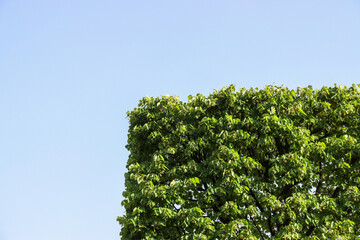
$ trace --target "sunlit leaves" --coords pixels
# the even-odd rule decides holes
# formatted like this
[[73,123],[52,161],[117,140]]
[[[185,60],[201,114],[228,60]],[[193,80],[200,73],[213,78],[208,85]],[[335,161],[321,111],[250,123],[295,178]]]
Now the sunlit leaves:
[[263,89],[241,89],[236,92],[234,86],[226,87],[206,97],[200,94],[189,97],[186,103],[180,101],[178,97],[166,96],[155,98],[146,97],[140,100],[138,107],[128,112],[129,128],[127,148],[130,152],[125,177],[124,206],[127,214],[117,219],[122,226],[121,236],[125,239],[357,239],[360,235],[360,153],[359,135],[360,131],[360,97],[359,86],[354,85],[348,88],[336,86],[315,90],[311,86],[292,90],[282,87],[267,86]]

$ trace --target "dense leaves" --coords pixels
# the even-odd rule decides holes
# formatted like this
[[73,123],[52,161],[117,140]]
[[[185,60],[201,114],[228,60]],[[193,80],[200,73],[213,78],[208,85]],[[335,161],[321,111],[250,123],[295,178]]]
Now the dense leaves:
[[202,95],[190,96],[187,103],[181,102],[177,97],[143,98],[138,107],[128,113],[130,124],[127,148],[130,152],[125,177],[126,189],[123,194],[125,199],[122,203],[127,213],[117,219],[122,226],[121,235],[124,239],[357,239],[360,234],[360,142],[360,93],[356,84],[349,88],[336,86],[316,90],[310,87],[293,90],[281,87],[268,86],[263,89],[241,89],[236,92],[234,86],[226,87],[206,97]]

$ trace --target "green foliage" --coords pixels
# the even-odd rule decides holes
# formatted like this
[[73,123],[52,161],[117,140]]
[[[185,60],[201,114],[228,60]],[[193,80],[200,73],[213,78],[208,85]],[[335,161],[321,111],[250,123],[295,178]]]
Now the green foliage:
[[177,97],[143,98],[138,107],[128,113],[130,124],[127,148],[130,152],[125,177],[126,189],[123,194],[125,199],[122,203],[127,213],[117,219],[122,226],[121,235],[124,239],[358,239],[360,235],[360,160],[360,94],[358,86],[347,87],[335,86],[314,90],[311,86],[294,90],[282,87],[267,86],[263,89],[241,89],[237,92],[232,84],[206,97],[200,94],[190,97],[187,103],[181,102]]

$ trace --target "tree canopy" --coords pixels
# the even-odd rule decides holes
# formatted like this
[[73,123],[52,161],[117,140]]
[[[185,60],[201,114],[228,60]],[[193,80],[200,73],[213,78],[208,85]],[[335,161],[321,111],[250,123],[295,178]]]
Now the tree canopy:
[[243,88],[237,91],[232,84],[206,97],[200,94],[188,97],[188,102],[181,102],[177,96],[144,97],[136,108],[127,114],[130,122],[127,148],[130,152],[127,167],[123,205],[127,213],[117,219],[122,227],[120,235],[125,239],[332,239],[358,239],[360,235],[360,147],[359,143],[360,127],[360,85],[348,87],[337,86],[314,89],[310,86],[293,90],[283,87],[267,86],[263,89]]

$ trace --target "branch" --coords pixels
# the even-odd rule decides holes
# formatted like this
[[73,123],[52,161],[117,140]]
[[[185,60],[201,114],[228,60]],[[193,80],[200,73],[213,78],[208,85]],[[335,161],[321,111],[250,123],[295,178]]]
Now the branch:
[[315,228],[316,227],[312,225],[308,230],[305,235],[308,236],[310,236],[314,230]]
[[254,199],[257,207],[259,208],[261,212],[264,212],[264,210],[261,205],[259,201],[258,201],[254,192],[249,188],[249,192],[250,194]]
[[316,190],[315,195],[319,195],[321,187],[322,187],[322,163],[320,159],[319,166],[319,180]]
[[285,199],[291,195],[292,193],[292,187],[295,186],[295,182],[294,184],[289,184],[285,185],[285,186],[281,192],[278,196],[277,198],[280,199]]
[[338,186],[335,190],[331,197],[331,198],[335,198],[339,196],[337,195],[339,195],[341,191],[341,187]]
[[292,193],[292,188],[298,184],[304,181],[305,179],[300,180],[302,181],[294,181],[294,183],[293,184],[289,184],[285,185],[282,191],[278,196],[277,198],[280,199],[282,196],[284,200],[285,199],[291,195]]
[[[250,215],[249,216],[249,217],[252,222],[259,233],[260,236],[262,240],[265,240],[263,236],[261,231],[256,224],[256,223]],[[248,206],[245,202],[245,207],[248,208]]]
[[[227,224],[231,221],[229,219],[225,217],[219,216],[220,221],[225,224]],[[217,204],[216,203],[213,207],[213,208],[216,213],[220,212],[220,210]],[[215,195],[213,196],[217,199],[219,199],[217,195],[216,197]]]
[[270,212],[269,216],[267,220],[271,235],[272,236],[276,235],[275,234],[273,227],[271,224],[272,213]]
[[275,142],[275,144],[279,153],[279,155],[282,155],[288,153],[289,151],[290,146],[289,145],[287,141],[285,139],[284,145],[281,141],[280,137],[278,136],[274,138]]
[[352,156],[351,159],[351,163],[350,161],[351,166],[355,165],[355,163],[359,161],[359,157],[357,156]]
[[261,239],[264,240],[265,240],[262,234],[262,233],[256,224],[254,220],[253,220],[251,216],[249,216],[251,220],[255,226],[260,235]]

